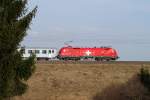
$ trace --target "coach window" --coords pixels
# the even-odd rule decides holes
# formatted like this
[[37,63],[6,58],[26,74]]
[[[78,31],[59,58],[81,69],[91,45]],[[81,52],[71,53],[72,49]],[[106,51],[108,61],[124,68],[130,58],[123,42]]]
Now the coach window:
[[46,54],[48,52],[46,50],[42,50],[42,54]]
[[39,54],[41,52],[39,50],[35,50],[35,54]]
[[51,50],[49,50],[49,54],[51,54]]
[[54,50],[52,50],[52,53],[54,53]]
[[32,54],[32,50],[28,50],[28,53],[31,54]]
[[24,54],[25,54],[25,49],[21,49],[21,53]]

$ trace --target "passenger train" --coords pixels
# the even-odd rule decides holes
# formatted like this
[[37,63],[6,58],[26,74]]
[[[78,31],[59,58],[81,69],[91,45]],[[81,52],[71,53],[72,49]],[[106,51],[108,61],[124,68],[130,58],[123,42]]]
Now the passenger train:
[[89,60],[102,61],[113,61],[118,59],[119,58],[118,55],[117,51],[113,48],[109,47],[78,47],[66,46],[68,47],[63,47],[59,50],[55,48],[24,48],[23,53],[23,58],[28,58],[33,52],[36,56],[37,60],[43,59],[50,60],[55,60],[53,59],[62,60],[87,60],[91,59]]
[[35,47],[36,48],[31,47],[33,48],[26,47],[28,48],[24,48],[23,51],[23,58],[27,58],[31,56],[31,54],[35,54],[37,59],[38,60],[43,59],[47,60],[54,59],[56,58],[58,54],[57,53],[57,49],[53,48],[41,48]]

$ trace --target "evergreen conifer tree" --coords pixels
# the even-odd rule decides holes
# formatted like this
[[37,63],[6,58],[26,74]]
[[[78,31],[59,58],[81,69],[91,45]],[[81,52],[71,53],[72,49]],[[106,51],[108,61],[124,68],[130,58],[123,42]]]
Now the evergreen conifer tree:
[[31,23],[33,17],[35,17],[35,14],[37,10],[37,7],[36,7],[30,12],[28,11],[27,6],[28,0],[0,0],[0,100],[2,100],[6,98],[10,98],[13,96],[20,95],[24,93],[27,88],[25,81],[29,79],[29,78],[32,74],[35,68],[34,61],[34,56],[32,56],[29,58],[25,60],[22,59],[22,50],[18,51],[18,49],[20,45],[20,43],[26,35],[27,34],[26,31],[28,30]]

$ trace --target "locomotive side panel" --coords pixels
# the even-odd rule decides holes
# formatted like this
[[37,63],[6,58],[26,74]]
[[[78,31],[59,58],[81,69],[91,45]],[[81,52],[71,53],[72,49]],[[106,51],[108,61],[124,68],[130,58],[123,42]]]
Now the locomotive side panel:
[[68,59],[78,59],[78,60],[82,58],[93,58],[97,60],[104,60],[102,59],[109,60],[116,60],[118,57],[116,50],[112,48],[71,48],[66,47],[61,49],[60,48],[59,57],[59,58]]

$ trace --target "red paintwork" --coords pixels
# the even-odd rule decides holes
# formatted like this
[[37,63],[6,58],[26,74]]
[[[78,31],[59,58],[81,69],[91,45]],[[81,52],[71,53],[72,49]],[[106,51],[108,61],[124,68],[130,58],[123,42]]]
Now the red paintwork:
[[115,49],[108,47],[101,47],[87,48],[78,48],[72,47],[68,46],[70,47],[64,47],[60,49],[59,54],[60,57],[83,57],[87,56],[87,57],[89,56],[92,57],[90,56],[95,57],[108,57],[117,59],[118,57],[118,55]]

